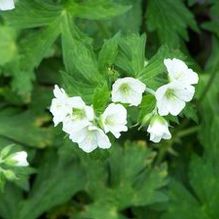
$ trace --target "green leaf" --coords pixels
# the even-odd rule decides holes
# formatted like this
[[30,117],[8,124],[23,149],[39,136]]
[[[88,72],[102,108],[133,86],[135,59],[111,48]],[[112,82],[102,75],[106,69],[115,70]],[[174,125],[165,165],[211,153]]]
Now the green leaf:
[[17,53],[17,48],[15,40],[16,34],[14,30],[5,26],[0,26],[0,40],[1,38],[0,45],[0,65],[3,65],[9,62],[14,58]]
[[[101,75],[99,73],[97,62],[96,58],[90,46],[81,41],[76,39],[72,36],[71,29],[69,25],[69,23],[66,18],[66,20],[63,25],[62,32],[62,41],[63,57],[65,66],[67,73],[75,77],[77,76],[77,80],[81,80],[86,82],[88,84],[95,84],[101,79]],[[74,59],[71,58],[74,57]]]
[[[85,211],[81,213],[79,218],[84,218],[89,217],[97,219],[104,218],[127,218],[121,215],[121,211],[131,206],[144,206],[167,201],[167,196],[162,192],[162,188],[167,184],[166,177],[167,173],[165,164],[159,167],[153,168],[151,164],[156,154],[142,144],[127,143],[123,149],[117,145],[113,145],[110,158],[105,161],[94,161],[94,159],[84,162],[85,169],[89,170],[88,181],[86,190],[94,201],[95,202],[85,207]],[[94,170],[98,170],[98,174],[93,171]],[[100,180],[94,180],[98,178]]]
[[61,14],[61,10],[62,8],[53,4],[49,4],[43,1],[33,0],[31,1],[27,0],[23,0],[16,3],[16,9],[12,11],[8,11],[8,12],[4,14],[4,19],[5,17],[7,23],[11,26],[22,29],[23,28],[31,28],[35,27],[46,26],[55,21]]
[[107,85],[108,84],[103,84],[99,85],[94,91],[93,100],[93,106],[96,112],[99,113],[103,112],[106,107],[106,106],[110,99],[110,91]]
[[51,150],[46,152],[45,156],[42,158],[41,156],[41,164],[39,168],[39,173],[30,192],[28,197],[17,205],[17,215],[12,219],[35,219],[45,212],[58,205],[68,201],[75,194],[83,188],[85,181],[84,177],[83,172],[80,167],[75,161],[74,157],[72,153],[72,145],[64,144],[59,154],[57,154]]
[[24,37],[17,45],[19,54],[16,58],[5,67],[5,75],[12,76],[12,80],[11,85],[14,91],[16,91],[21,95],[25,95],[29,94],[32,89],[32,81],[35,79],[34,70],[39,65],[46,55],[57,38],[60,32],[59,23],[55,22],[46,28],[31,32]]
[[115,3],[111,0],[86,0],[86,1],[79,4],[74,3],[76,2],[71,2],[68,6],[69,10],[74,14],[74,16],[85,19],[99,20],[100,19],[106,19],[120,15],[124,13],[130,9],[131,7],[132,6],[123,5]]
[[135,77],[137,77],[144,67],[145,59],[145,53],[146,35],[144,35],[144,34],[140,36],[136,34],[132,34],[128,36],[121,38],[119,45],[121,50],[119,54],[118,58],[116,61],[116,65],[124,71],[129,75]]
[[[165,72],[166,70],[165,66],[163,62],[165,58],[178,58],[184,60],[185,58],[185,56],[178,50],[169,49],[167,46],[162,46],[152,58],[148,61],[146,65],[139,74],[138,76],[141,81],[145,83],[148,87],[152,88],[156,88],[162,84],[164,84],[162,80],[162,83],[159,82],[156,77],[157,76],[160,74]],[[161,76],[160,79],[162,78]]]
[[119,30],[121,30],[121,32],[127,34],[134,33],[138,33],[141,31],[142,19],[143,12],[142,7],[142,0],[118,0],[115,2],[119,2],[119,3],[132,5],[132,8],[122,15],[114,18],[113,18],[111,23],[110,21],[110,29],[114,30],[113,31],[113,33],[115,33]]
[[35,116],[32,112],[28,111],[20,113],[6,114],[4,114],[4,111],[1,111],[0,116],[1,123],[0,126],[0,135],[15,142],[33,147],[37,147],[42,148],[51,145],[53,137],[52,132],[53,130],[50,128],[46,128],[40,127],[51,118],[46,115],[40,116],[39,117]]
[[211,17],[211,21],[206,22],[201,26],[208,30],[214,33],[218,38],[219,36],[219,11],[218,13],[219,9],[219,2],[217,1],[212,5],[210,13]]
[[188,40],[188,36],[187,29],[189,27],[195,31],[199,31],[197,25],[193,15],[184,5],[183,1],[179,0],[174,1],[170,0],[162,1],[164,0],[149,0],[147,9],[146,18],[146,24],[149,31],[156,31],[159,37],[161,44],[166,44],[171,47],[174,48],[180,45],[180,39]]
[[1,217],[5,219],[9,219],[16,218],[16,214],[17,208],[22,199],[22,192],[19,188],[14,185],[10,184],[12,183],[7,183],[7,184],[3,192],[1,192],[0,197],[1,195],[0,202],[0,213]]
[[107,40],[105,40],[103,45],[99,53],[98,58],[98,62],[100,70],[103,71],[112,66],[114,63],[118,54],[118,46],[120,35],[121,34],[116,34],[115,36]]
[[154,109],[155,109],[156,103],[155,97],[152,95],[145,95],[145,97],[144,95],[141,103],[139,107],[140,109],[138,118],[138,122],[143,122],[142,120],[146,117],[144,116],[149,116],[150,112],[151,114]]

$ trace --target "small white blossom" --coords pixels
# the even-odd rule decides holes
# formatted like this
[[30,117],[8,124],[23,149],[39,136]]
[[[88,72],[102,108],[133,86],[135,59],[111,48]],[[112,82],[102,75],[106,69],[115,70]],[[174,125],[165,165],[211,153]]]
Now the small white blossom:
[[60,122],[64,122],[63,121],[67,115],[71,112],[72,108],[70,104],[70,97],[65,93],[64,89],[58,87],[58,85],[55,85],[55,87],[53,91],[55,98],[52,99],[52,102],[50,107],[50,111],[53,115],[53,121],[55,126],[57,126]]
[[16,163],[14,164],[17,166],[28,166],[29,164],[27,161],[27,153],[24,151],[20,151],[22,152],[17,152],[11,155],[10,160],[11,160]]
[[71,113],[68,114],[63,121],[63,131],[64,131],[69,134],[70,134],[75,131],[79,130],[87,126],[93,121],[95,116],[94,111],[92,106],[87,106],[83,100],[79,97],[75,97],[75,101],[71,103],[72,108]]
[[77,104],[79,98],[80,99],[82,98],[78,97],[69,97],[66,93],[64,89],[58,87],[58,85],[55,85],[55,87],[53,91],[55,98],[52,99],[52,102],[50,107],[50,111],[53,115],[53,121],[55,126],[56,126],[61,122],[63,122],[67,115],[69,115],[72,111],[72,107]]
[[168,126],[168,122],[163,118],[159,116],[154,116],[151,121],[147,130],[150,134],[150,140],[154,142],[155,143],[157,143],[161,141],[161,139],[170,139],[171,137],[171,133],[169,131]]
[[73,142],[78,143],[79,147],[84,151],[88,153],[92,152],[94,150],[98,147],[104,149],[111,147],[111,144],[107,135],[101,129],[96,126],[92,124],[89,125],[85,127],[80,130],[74,131],[71,133],[69,137]]
[[102,125],[105,132],[106,133],[110,132],[117,138],[119,138],[121,134],[120,133],[120,132],[127,131],[128,129],[126,125],[127,123],[127,110],[120,104],[116,104],[112,103],[105,109],[104,113],[101,116],[101,125]]
[[15,5],[13,0],[0,0],[0,10],[4,11],[9,10],[11,10],[15,8]]
[[169,113],[175,116],[176,116],[182,111],[185,106],[185,102],[187,102],[191,101],[193,97],[195,92],[195,88],[194,87],[190,85],[184,86],[182,84],[175,81],[168,84],[164,85],[157,89],[155,93],[155,95],[157,102],[158,113],[162,116],[168,115]]
[[112,101],[115,102],[127,103],[128,104],[131,106],[137,106],[141,103],[142,99],[142,95],[145,90],[146,86],[145,84],[138,80],[130,77],[124,77],[126,78],[118,79],[116,80],[112,87]]
[[185,86],[188,85],[197,84],[199,79],[198,76],[198,74],[196,73],[191,69],[182,61],[178,59],[174,58],[172,59],[164,59],[164,63],[167,69],[170,82],[174,81],[178,81],[180,83]]

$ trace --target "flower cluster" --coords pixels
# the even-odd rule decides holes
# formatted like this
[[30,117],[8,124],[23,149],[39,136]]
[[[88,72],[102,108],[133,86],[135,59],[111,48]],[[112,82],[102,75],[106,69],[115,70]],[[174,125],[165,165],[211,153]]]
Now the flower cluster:
[[85,104],[81,97],[77,96],[73,97],[69,97],[61,87],[61,89],[55,84],[54,93],[55,98],[53,98],[50,110],[53,115],[53,119],[55,126],[62,122],[63,126],[63,131],[67,133],[72,141],[78,144],[80,148],[86,152],[90,152],[98,147],[103,149],[108,148],[111,146],[110,140],[106,134],[110,132],[117,138],[121,136],[120,132],[127,131],[128,129],[126,125],[127,123],[127,110],[123,105],[114,103],[109,104],[103,113],[98,118],[95,114],[93,107]]
[[53,121],[56,127],[60,123],[62,123],[63,131],[67,133],[72,141],[78,144],[80,148],[86,152],[90,152],[97,148],[109,148],[111,145],[110,141],[107,135],[109,132],[117,138],[119,138],[122,132],[128,131],[127,122],[127,109],[121,104],[126,104],[126,106],[138,106],[142,101],[143,93],[148,91],[156,97],[156,108],[148,115],[146,115],[149,125],[147,130],[150,134],[150,140],[156,143],[160,142],[161,139],[171,139],[171,134],[168,128],[168,122],[162,117],[170,114],[176,116],[182,111],[185,106],[185,103],[191,101],[195,93],[195,89],[193,85],[198,83],[198,75],[190,69],[187,66],[183,61],[173,58],[175,59],[165,59],[164,62],[168,73],[169,83],[160,87],[155,91],[152,90],[139,80],[131,77],[120,78],[116,80],[112,86],[112,90],[111,95],[112,103],[109,104],[101,115],[97,117],[92,106],[87,106],[80,96],[69,97],[64,90],[56,85],[53,92],[55,97],[52,101],[50,111],[53,115]]
[[15,8],[14,0],[0,0],[0,10],[4,11],[9,10],[11,10]]

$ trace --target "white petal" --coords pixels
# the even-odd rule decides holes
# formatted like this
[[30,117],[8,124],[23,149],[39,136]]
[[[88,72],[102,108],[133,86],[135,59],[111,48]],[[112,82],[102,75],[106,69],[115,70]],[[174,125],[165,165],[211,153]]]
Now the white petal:
[[198,74],[191,69],[189,69],[187,70],[186,79],[184,79],[190,83],[188,84],[197,84],[199,80]]
[[15,8],[15,5],[13,0],[0,0],[0,10],[4,10],[2,11],[7,10],[11,10]]
[[169,111],[167,106],[168,102],[166,101],[168,101],[165,96],[165,94],[168,88],[169,88],[168,85],[164,85],[160,87],[160,89],[159,87],[155,93],[155,98],[156,96],[158,110],[159,114],[163,116],[168,115]]
[[84,140],[79,143],[78,142],[79,148],[80,148],[87,153],[89,153],[96,149],[97,147],[97,142],[95,138],[91,137],[86,137]]
[[52,101],[50,108],[50,111],[53,115],[53,119],[55,127],[56,126],[61,122],[62,122],[68,113],[70,113],[71,109],[72,108],[70,108],[61,102],[57,98],[53,98]]
[[155,143],[159,143],[161,140],[161,136],[155,135],[156,134],[151,134],[150,136],[150,140]]
[[79,129],[75,131],[70,132],[69,139],[71,139],[73,142],[78,143],[79,143],[85,140],[85,139],[88,135],[89,134],[88,132],[88,128],[87,126],[81,129]]
[[181,60],[174,58],[172,59],[164,59],[164,63],[166,67],[170,78],[172,79],[176,79],[178,77],[184,72],[188,69],[187,65]]
[[182,111],[185,106],[186,105],[184,101],[183,101],[179,99],[175,98],[170,101],[168,101],[167,106],[170,113],[171,114],[174,116],[176,116]]
[[97,132],[97,139],[98,147],[103,148],[101,149],[106,149],[111,147],[111,144],[107,135],[100,129],[98,129]]
[[75,97],[69,97],[67,101],[68,104],[71,105],[72,108],[82,109],[83,108],[86,106],[85,102],[83,101],[81,97],[77,96],[73,96]]
[[85,106],[85,113],[88,120],[90,121],[94,120],[95,115],[94,112],[93,107],[89,106]]
[[191,101],[195,93],[195,88],[193,86],[189,85],[185,87],[180,87],[180,84],[177,89],[175,91],[177,97],[182,100],[186,102],[187,102]]
[[56,98],[64,99],[68,97],[64,90],[64,89],[58,87],[60,86],[56,85],[54,87],[53,93]]
[[177,59],[173,58],[175,59],[166,59],[165,58],[164,63],[167,69],[170,80],[171,81],[177,81],[182,84],[181,85],[181,86],[186,85],[198,84],[198,74],[193,71],[193,70],[188,68],[188,66],[181,60]]
[[70,116],[66,117],[63,121],[63,126],[62,130],[67,133],[71,135],[72,132],[76,132],[79,131],[89,125],[90,123],[87,119],[79,120],[72,120]]
[[146,87],[146,85],[142,82],[137,79],[131,78],[132,77],[127,77],[125,78],[127,83],[130,84],[131,87],[135,92],[142,93],[145,91]]
[[15,162],[16,162],[16,165],[19,166],[28,166],[29,164],[27,161],[27,153],[24,151],[20,151],[22,152],[17,152],[12,155],[11,159]]

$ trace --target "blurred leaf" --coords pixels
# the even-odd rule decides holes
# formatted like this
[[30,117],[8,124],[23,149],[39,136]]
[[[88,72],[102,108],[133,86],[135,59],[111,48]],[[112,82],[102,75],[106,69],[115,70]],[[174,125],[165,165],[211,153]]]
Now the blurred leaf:
[[34,219],[39,217],[43,213],[54,207],[71,199],[74,194],[82,189],[85,182],[83,176],[83,172],[74,159],[72,152],[72,147],[61,145],[64,147],[58,155],[52,150],[48,151],[42,159],[41,164],[39,168],[37,177],[27,199],[26,199],[19,203],[19,205],[17,209],[17,213],[13,219]]
[[[154,158],[155,154],[143,144],[135,144],[127,143],[123,149],[117,145],[112,146],[111,156],[108,161],[101,164],[101,162],[88,161],[84,162],[85,168],[90,170],[86,191],[94,199],[94,203],[92,203],[85,208],[85,211],[80,213],[80,218],[84,218],[89,217],[97,219],[104,218],[126,218],[119,212],[131,206],[145,206],[154,203],[164,202],[167,201],[167,196],[162,192],[162,188],[167,184],[166,177],[167,173],[165,164],[160,167],[153,168],[151,164]],[[93,172],[94,169],[98,169],[98,173]],[[100,180],[94,180],[98,178]]]
[[3,65],[9,62],[14,58],[17,53],[17,51],[15,39],[15,35],[16,35],[14,30],[10,28],[2,26],[0,26],[0,65]]
[[16,214],[17,208],[22,199],[22,192],[19,188],[14,185],[13,185],[10,183],[9,182],[6,186],[6,187],[2,193],[1,191],[0,197],[1,195],[0,202],[0,216],[5,219],[9,219],[16,218]]
[[51,128],[46,128],[40,127],[44,124],[43,123],[48,121],[51,118],[47,116],[35,117],[33,113],[32,113],[28,111],[20,113],[15,113],[11,115],[5,115],[2,111],[0,114],[0,121],[1,119],[0,128],[0,135],[3,137],[10,139],[15,142],[33,147],[37,147],[42,148],[51,145],[53,137]]
[[33,0],[32,1],[26,0],[21,0],[23,1],[18,1],[16,4],[16,8],[15,10],[6,12],[4,18],[5,18],[7,23],[12,26],[18,28],[22,29],[23,28],[30,28],[44,26],[49,25],[49,24],[54,22],[56,18],[60,16],[61,14],[61,8],[58,6],[54,6],[56,5],[49,4],[43,1]]
[[[5,67],[4,74],[8,76],[12,76],[12,88],[20,94],[25,95],[29,94],[32,88],[32,82],[35,77],[34,73],[34,69],[38,66],[47,53],[58,36],[60,29],[57,27],[58,23],[53,23],[52,25],[47,27],[44,29],[28,33],[19,43],[18,46],[19,55],[11,62]],[[27,101],[28,103],[28,96]]]
[[147,9],[146,18],[146,24],[150,32],[151,31],[156,31],[162,44],[166,44],[172,48],[178,47],[180,44],[180,39],[188,40],[188,36],[187,29],[189,27],[195,31],[199,31],[197,25],[193,15],[184,5],[183,1],[179,0],[174,1],[170,0],[162,1],[164,0],[149,0]]
[[73,1],[70,3],[69,3],[68,7],[70,10],[74,15],[74,16],[86,19],[98,20],[101,19],[106,19],[123,14],[131,8],[131,6],[123,5],[114,3],[112,0],[87,0],[84,2],[80,2],[82,3],[78,4]]

